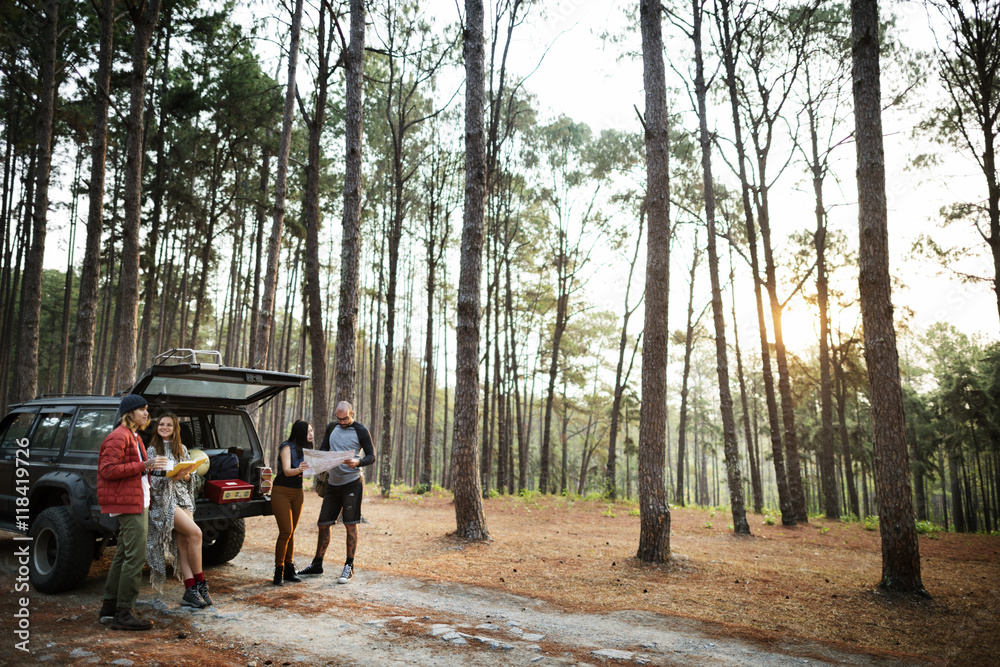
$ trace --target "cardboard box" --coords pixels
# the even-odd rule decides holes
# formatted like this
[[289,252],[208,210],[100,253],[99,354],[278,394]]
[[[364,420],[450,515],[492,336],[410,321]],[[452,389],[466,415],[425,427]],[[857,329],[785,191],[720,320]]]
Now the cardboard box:
[[242,502],[250,500],[253,492],[253,488],[251,484],[240,480],[212,480],[206,482],[204,492],[205,496],[210,500],[218,504],[224,504],[238,502]]

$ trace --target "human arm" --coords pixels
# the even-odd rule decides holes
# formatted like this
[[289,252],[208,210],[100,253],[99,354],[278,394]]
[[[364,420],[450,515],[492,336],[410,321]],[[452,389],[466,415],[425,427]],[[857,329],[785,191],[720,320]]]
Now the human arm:
[[135,438],[125,429],[117,428],[103,440],[99,453],[98,468],[99,477],[109,480],[121,479],[142,474],[146,469],[146,464],[138,457],[138,453],[132,454],[135,449]]
[[365,455],[359,459],[352,459],[344,463],[348,466],[354,468],[367,466],[373,464],[375,460],[374,450],[370,434],[366,428],[354,421],[354,426],[358,439],[358,443]]
[[284,476],[289,477],[302,474],[308,466],[304,461],[297,467],[291,467],[291,444],[286,442],[281,445],[280,454],[280,458],[282,469]]

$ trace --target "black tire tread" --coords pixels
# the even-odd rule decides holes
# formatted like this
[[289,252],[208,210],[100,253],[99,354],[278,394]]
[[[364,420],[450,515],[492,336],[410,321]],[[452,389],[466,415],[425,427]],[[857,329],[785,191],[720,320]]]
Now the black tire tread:
[[231,520],[227,529],[218,536],[213,544],[203,544],[202,557],[204,565],[217,565],[225,563],[236,557],[241,551],[245,536],[245,523],[243,518],[237,518]]
[[46,527],[51,528],[57,543],[56,565],[48,576],[41,575],[36,571],[33,551],[29,567],[29,578],[35,589],[41,592],[50,594],[63,592],[79,586],[85,581],[93,559],[95,538],[92,532],[78,526],[69,507],[63,506],[54,506],[43,510],[32,524],[29,534],[35,539],[32,549],[38,544],[37,536]]

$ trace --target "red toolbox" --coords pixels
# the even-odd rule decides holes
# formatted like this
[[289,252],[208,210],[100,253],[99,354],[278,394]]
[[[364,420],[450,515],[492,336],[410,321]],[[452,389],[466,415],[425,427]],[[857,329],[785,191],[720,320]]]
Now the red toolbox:
[[210,500],[218,504],[223,504],[247,501],[251,499],[253,488],[252,484],[239,480],[213,480],[205,482],[204,495]]

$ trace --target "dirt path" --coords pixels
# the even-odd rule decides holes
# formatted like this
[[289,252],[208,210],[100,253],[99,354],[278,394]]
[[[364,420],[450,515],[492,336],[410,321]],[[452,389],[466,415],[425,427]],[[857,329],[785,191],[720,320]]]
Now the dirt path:
[[[546,602],[482,588],[359,571],[350,585],[340,586],[330,574],[262,593],[260,584],[237,584],[220,612],[191,618],[197,628],[243,642],[266,641],[272,627],[293,627],[290,660],[311,663],[402,665],[568,665],[590,663],[697,665],[798,665],[814,663],[861,665],[913,664],[846,652],[818,642],[783,642],[769,646],[723,635],[718,626],[646,612],[615,612],[601,615],[562,612]],[[266,578],[270,564],[267,553],[244,553],[233,565]],[[255,614],[257,605],[272,607],[271,614]]]
[[[180,585],[169,582],[166,594],[158,595],[147,585],[140,596],[139,609],[157,625],[148,633],[116,633],[95,621],[109,556],[93,567],[86,586],[73,593],[55,596],[31,593],[32,631],[29,655],[15,650],[9,634],[0,648],[0,664],[81,665],[237,665],[259,667],[284,664],[489,666],[516,665],[650,664],[655,665],[791,665],[816,664],[881,665],[923,664],[851,652],[819,641],[752,641],[735,636],[719,625],[643,611],[620,611],[606,614],[566,613],[543,601],[484,588],[434,581],[432,571],[425,580],[359,569],[351,585],[337,585],[334,573],[277,588],[270,585],[271,554],[250,544],[232,563],[211,570],[212,591],[218,605],[206,611],[191,611],[178,605]],[[3,562],[4,591],[0,611],[8,619],[14,614],[14,571],[9,560]],[[0,537],[0,553],[10,552],[13,543],[7,535]]]

